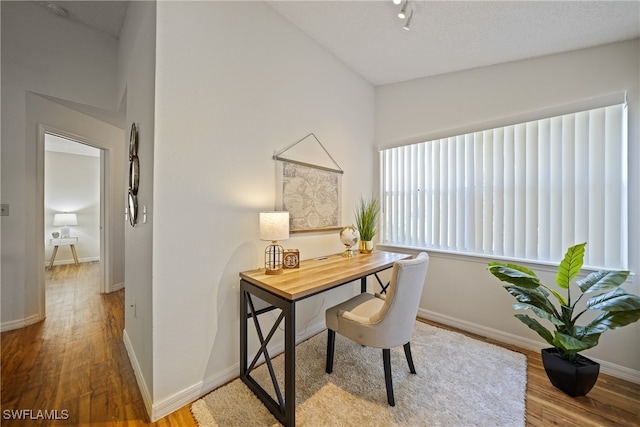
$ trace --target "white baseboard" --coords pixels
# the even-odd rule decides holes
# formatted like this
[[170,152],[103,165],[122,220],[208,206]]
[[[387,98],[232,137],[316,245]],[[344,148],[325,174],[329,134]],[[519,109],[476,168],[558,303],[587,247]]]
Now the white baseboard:
[[34,324],[45,319],[39,316],[41,315],[35,314],[23,319],[14,320],[2,323],[0,326],[0,332],[4,332],[21,328]]
[[[53,264],[54,266],[67,265],[74,264],[75,262],[73,258],[69,259],[59,259],[61,260],[56,259]],[[89,257],[79,258],[78,261],[80,263],[86,263],[100,261],[100,257],[98,256],[96,257]],[[45,261],[45,268],[49,268],[49,261]]]
[[144,404],[148,414],[152,419],[152,401],[151,394],[147,386],[145,381],[139,364],[132,345],[126,330],[123,330],[123,341],[131,364],[143,399]]
[[[549,346],[546,342],[533,340],[475,324],[470,322],[458,319],[428,310],[419,309],[417,316],[460,329],[472,333],[508,344],[515,345],[521,348],[534,351],[538,351]],[[635,383],[640,384],[640,371],[632,369],[595,358],[591,357],[590,358],[600,364],[601,372],[621,379]]]
[[112,284],[111,287],[111,291],[109,292],[115,292],[125,288],[125,283],[123,282],[119,282],[121,283]]
[[239,376],[239,363],[237,363],[216,375],[199,382],[163,400],[153,404],[150,417],[152,422],[154,422],[189,404],[217,388],[233,380]]
[[[238,362],[230,367],[191,386],[163,400],[153,404],[150,419],[154,422],[187,405],[210,392],[239,377],[240,367]],[[308,327],[303,335],[296,337],[296,344],[309,338],[326,329],[323,321]],[[273,357],[284,351],[284,343],[280,343],[268,347],[269,354]],[[265,360],[261,357],[258,361],[258,365]]]

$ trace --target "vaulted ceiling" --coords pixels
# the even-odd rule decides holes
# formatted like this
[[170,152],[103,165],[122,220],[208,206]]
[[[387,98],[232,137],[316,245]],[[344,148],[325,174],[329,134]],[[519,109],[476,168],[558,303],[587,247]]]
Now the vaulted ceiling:
[[[584,48],[640,37],[640,1],[426,1],[410,0],[407,10],[414,10],[408,32],[402,28],[407,21],[398,18],[397,13],[403,5],[396,5],[390,0],[348,0],[338,1],[311,0],[307,1],[267,1],[272,8],[374,85],[380,85]],[[43,2],[35,2],[51,9],[60,5],[67,13],[67,17],[118,38],[127,9],[128,1],[65,1]]]
[[409,9],[414,9],[409,31],[403,30],[406,20],[398,19],[397,14],[403,5],[396,5],[390,0],[373,1],[268,1],[271,6],[374,85],[380,85],[573,50],[640,37],[640,1],[409,1]]

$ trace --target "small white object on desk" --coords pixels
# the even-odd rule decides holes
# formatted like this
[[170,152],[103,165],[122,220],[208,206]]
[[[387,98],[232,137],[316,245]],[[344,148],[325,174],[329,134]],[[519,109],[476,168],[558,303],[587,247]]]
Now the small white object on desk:
[[49,246],[54,246],[52,254],[49,265],[49,268],[52,268],[58,249],[59,245],[70,245],[71,250],[74,260],[76,266],[80,265],[79,264],[75,246],[78,242],[78,237],[71,237],[49,238]]

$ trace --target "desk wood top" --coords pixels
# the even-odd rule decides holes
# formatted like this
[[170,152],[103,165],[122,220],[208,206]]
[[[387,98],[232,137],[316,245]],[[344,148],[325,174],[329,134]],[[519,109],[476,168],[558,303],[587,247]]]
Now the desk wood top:
[[242,279],[263,289],[291,301],[297,300],[344,284],[392,267],[396,261],[411,258],[411,255],[384,251],[375,251],[369,254],[362,254],[355,252],[352,258],[343,257],[340,253],[301,261],[298,269],[284,269],[282,274],[276,275],[267,275],[264,268],[239,273]]

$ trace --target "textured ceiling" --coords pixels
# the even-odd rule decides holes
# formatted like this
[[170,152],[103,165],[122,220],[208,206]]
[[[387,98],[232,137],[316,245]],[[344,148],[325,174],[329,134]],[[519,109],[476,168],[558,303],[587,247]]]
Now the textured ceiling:
[[[269,5],[321,45],[374,85],[380,85],[600,45],[640,37],[640,0],[620,1],[410,1],[414,13],[409,31],[402,30],[404,23],[396,15],[401,6],[393,4],[392,0],[346,0],[340,1],[308,0],[304,1],[267,1]],[[125,16],[129,1],[34,1],[45,8],[48,2],[66,9],[68,18],[97,29],[118,38]]]
[[123,25],[129,3],[129,1],[33,1],[38,5],[44,7],[57,14],[66,13],[65,17],[69,19],[105,33],[115,38],[118,38]]
[[395,16],[400,8],[390,0],[372,1],[268,1],[269,5],[374,85],[380,85],[578,49],[640,37],[640,1],[411,1],[414,11],[410,31],[403,30],[404,21]]

